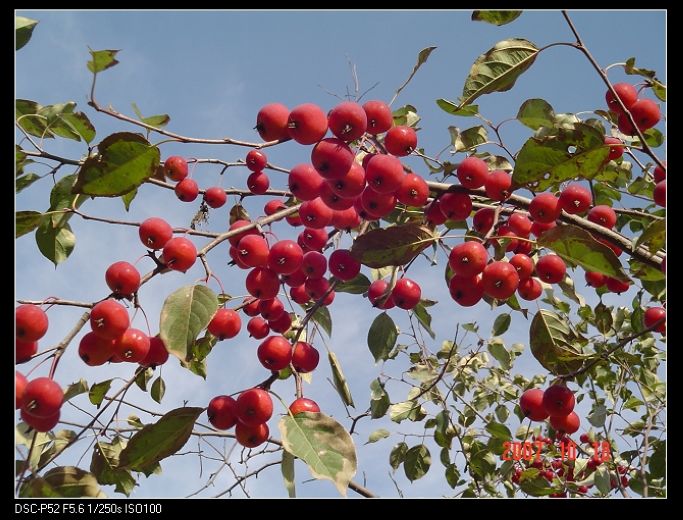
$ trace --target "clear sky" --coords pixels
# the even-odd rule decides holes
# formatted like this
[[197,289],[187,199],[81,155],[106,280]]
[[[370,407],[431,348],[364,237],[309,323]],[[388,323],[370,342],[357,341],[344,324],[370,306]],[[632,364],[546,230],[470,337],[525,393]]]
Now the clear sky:
[[[328,110],[339,101],[327,91],[343,95],[353,86],[348,61],[356,65],[361,91],[379,83],[364,99],[389,99],[411,71],[420,50],[431,45],[438,48],[393,105],[413,104],[422,118],[419,144],[432,156],[450,143],[448,125],[464,129],[477,124],[475,120],[450,116],[436,107],[435,98],[457,99],[472,62],[498,41],[513,37],[525,37],[539,46],[573,39],[559,11],[525,12],[518,20],[501,28],[470,20],[471,11],[371,12],[155,12],[21,11],[20,15],[40,20],[30,43],[16,54],[16,96],[46,104],[75,101],[97,127],[96,143],[113,131],[138,131],[92,111],[86,104],[91,76],[85,65],[91,49],[120,49],[118,66],[98,76],[97,100],[132,116],[131,103],[135,101],[145,115],[169,113],[171,130],[187,136],[259,140],[253,128],[258,108],[275,100],[290,107],[310,101]],[[38,253],[32,233],[16,241],[16,297],[39,300],[48,296],[93,301],[107,294],[103,271],[116,260],[135,261],[145,253],[133,228],[83,222],[76,217],[70,221],[78,241],[73,255],[56,269]],[[604,86],[581,53],[564,46],[544,51],[511,91],[484,96],[478,100],[482,114],[494,122],[514,117],[523,100],[544,97],[558,113],[605,109]],[[256,343],[244,334],[219,344],[210,355],[207,382],[170,362],[162,370],[168,389],[161,406],[134,387],[128,398],[146,408],[165,411],[183,404],[205,406],[213,395],[233,392],[264,379],[265,372],[255,358]],[[655,70],[665,83],[665,12],[571,12],[574,23],[598,62],[604,66],[636,56],[638,65]],[[340,358],[357,405],[355,414],[363,412],[369,401],[369,384],[380,372],[366,346],[366,332],[376,312],[362,297],[338,294],[332,308],[334,336],[326,343]],[[482,336],[488,337],[495,314],[483,302],[468,310],[451,302],[443,280],[444,257],[437,266],[415,265],[410,275],[422,285],[423,296],[440,302],[431,309],[438,341],[452,338],[456,322],[479,321]],[[171,192],[144,185],[127,215],[119,199],[87,201],[82,210],[100,216],[140,221],[150,216],[162,216],[175,226],[187,226],[200,203],[181,204]],[[369,433],[381,427],[404,433],[415,432],[414,426],[362,419],[357,425],[358,480],[381,496],[397,496],[389,476],[388,454],[400,435],[365,446]],[[142,479],[133,496],[185,496],[208,480],[208,465],[200,478],[197,455],[185,455],[162,462],[164,474]],[[199,264],[186,274],[172,273],[156,278],[139,293],[153,333],[157,333],[159,311],[164,298],[179,286],[197,281],[204,272]],[[56,378],[64,386],[84,376],[91,384],[112,377],[130,377],[132,366],[111,365],[86,370],[76,353],[79,336],[62,359]],[[435,446],[431,472],[411,485],[399,469],[394,478],[406,496],[440,496],[449,493]],[[348,427],[351,423],[327,380],[331,373],[324,358],[305,392]],[[163,144],[162,158],[173,154],[233,161],[244,157],[247,149],[223,146]],[[219,180],[219,168],[202,164],[191,173],[203,188],[213,185],[244,187],[247,171],[232,168]],[[80,315],[79,309],[54,308],[49,312],[51,327],[41,345],[53,345],[62,339]],[[46,210],[52,181],[47,177],[16,196],[16,210]],[[243,273],[226,269],[227,250],[221,248],[209,257],[228,294],[244,295]],[[247,486],[254,496],[286,496],[278,468],[269,468]],[[287,167],[309,160],[309,148],[289,143],[266,150],[271,162]],[[300,496],[336,496],[330,482],[308,482],[308,469],[297,463],[297,485]],[[87,152],[83,143],[48,139],[44,146],[53,153],[76,158]],[[503,336],[507,346],[517,341],[528,344],[528,321],[515,313],[511,329]],[[526,128],[512,121],[501,132],[508,147],[516,150],[530,134]],[[514,370],[528,376],[544,371],[527,351]],[[226,229],[228,207],[212,212],[207,229],[217,232]],[[203,495],[211,496],[225,489],[233,479],[226,470]],[[83,422],[83,413],[66,405],[62,418]],[[288,401],[293,395],[293,384],[289,381],[274,388]],[[409,326],[405,311],[389,311],[401,329]],[[406,399],[405,387],[389,387],[393,403]],[[75,463],[89,440],[59,460]],[[251,215],[261,215],[264,201],[247,201]],[[283,188],[285,177],[272,173],[271,186]],[[630,297],[605,296],[605,303],[630,302]],[[590,301],[596,300],[583,286],[581,270],[576,284]],[[272,228],[281,239],[290,235],[282,223]],[[400,375],[401,363],[387,364],[383,370]],[[149,258],[137,263],[141,273],[153,269]],[[615,82],[626,78],[620,67],[609,72]],[[427,176],[420,160],[411,159],[407,162]],[[50,168],[38,165],[28,171],[45,174]],[[139,314],[133,324],[145,330],[145,321]],[[84,395],[73,402],[91,409]],[[131,410],[121,414],[136,413],[147,423],[150,416]],[[270,431],[278,437],[275,418]],[[470,336],[463,347],[477,343]],[[80,465],[89,466],[89,455]]]

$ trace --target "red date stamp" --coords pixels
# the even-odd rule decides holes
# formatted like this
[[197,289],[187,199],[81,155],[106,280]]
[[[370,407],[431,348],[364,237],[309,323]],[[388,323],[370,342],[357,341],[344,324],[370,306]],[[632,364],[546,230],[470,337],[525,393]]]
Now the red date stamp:
[[[506,441],[502,444],[504,450],[500,458],[505,461],[540,461],[546,446],[546,442],[539,440],[533,441]],[[577,446],[572,440],[563,440],[557,444],[558,452],[555,457],[563,460],[574,461],[577,457]],[[596,442],[591,443],[595,451],[591,458],[597,462],[605,462],[611,460],[611,449],[608,441]]]

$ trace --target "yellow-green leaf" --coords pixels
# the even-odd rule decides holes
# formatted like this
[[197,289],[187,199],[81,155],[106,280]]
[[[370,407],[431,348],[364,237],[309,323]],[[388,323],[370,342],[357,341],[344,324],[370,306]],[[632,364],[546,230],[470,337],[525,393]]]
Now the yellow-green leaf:
[[427,227],[413,223],[393,226],[386,228],[376,229],[362,235],[356,239],[350,251],[353,257],[366,266],[377,268],[389,266],[397,266],[406,264],[432,243],[436,240],[433,232]]

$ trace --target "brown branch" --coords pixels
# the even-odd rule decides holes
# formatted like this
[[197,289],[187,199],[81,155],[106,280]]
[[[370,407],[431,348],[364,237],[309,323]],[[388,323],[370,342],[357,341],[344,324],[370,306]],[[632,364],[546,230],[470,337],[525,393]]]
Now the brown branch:
[[92,308],[94,305],[94,303],[82,302],[78,301],[66,300],[54,298],[48,298],[44,300],[17,300],[18,304],[43,305],[52,305],[71,306],[87,308]]
[[90,317],[90,312],[86,310],[76,324],[63,340],[56,346],[56,350],[49,373],[49,378],[53,378],[56,369],[61,357],[69,344],[85,325],[88,321]]

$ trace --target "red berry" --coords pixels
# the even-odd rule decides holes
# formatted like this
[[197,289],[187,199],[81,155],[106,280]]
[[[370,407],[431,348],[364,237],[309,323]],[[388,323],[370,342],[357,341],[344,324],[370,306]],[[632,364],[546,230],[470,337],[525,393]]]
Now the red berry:
[[15,347],[16,363],[19,364],[29,361],[38,351],[38,341],[28,342],[16,339],[15,343]]
[[365,171],[361,165],[354,161],[345,175],[339,179],[326,181],[332,192],[340,197],[347,199],[354,199],[360,195],[365,187],[366,181],[366,176]]
[[373,189],[369,184],[363,192],[360,198],[361,205],[366,210],[370,217],[374,217],[376,219],[387,215],[395,208],[396,202],[396,196],[390,193],[379,193]]
[[361,265],[359,261],[351,255],[350,251],[343,249],[337,249],[329,256],[329,269],[332,274],[341,280],[346,281],[352,280],[354,278],[360,273]]
[[258,235],[247,235],[241,239],[237,247],[240,259],[243,264],[250,267],[264,266],[268,263],[269,253],[268,243],[264,238]]
[[282,240],[274,244],[271,248],[268,254],[267,261],[268,267],[275,272],[279,274],[291,274],[299,270],[302,265],[304,253],[301,247],[295,242],[291,240]]
[[314,228],[306,227],[299,235],[300,240],[299,244],[304,244],[311,250],[319,250],[327,244],[328,236],[327,231],[323,228]]
[[[236,247],[244,236],[251,235],[260,235],[260,232],[254,227],[250,221],[244,220],[237,220],[231,224],[228,231],[237,233],[227,238],[231,245]],[[237,232],[240,228],[252,225],[252,227],[241,232]]]
[[163,249],[161,260],[168,268],[176,271],[185,272],[194,265],[197,257],[197,251],[195,246],[189,239],[182,237],[175,237],[167,242]]
[[589,443],[590,441],[589,435],[585,433],[584,433],[580,435],[580,442],[585,443]]
[[387,194],[396,192],[400,187],[405,175],[400,160],[391,155],[387,155],[377,154],[368,161],[366,168],[366,180],[369,188],[378,193]]
[[520,280],[525,280],[531,277],[534,269],[534,265],[533,262],[529,256],[525,254],[516,254],[510,259],[509,263],[515,267],[519,276]]
[[525,390],[521,397],[519,405],[523,415],[533,421],[544,421],[548,416],[548,414],[543,406],[544,391],[537,388]]
[[249,273],[246,278],[245,283],[248,292],[256,298],[265,299],[271,299],[277,296],[280,286],[280,282],[276,273],[269,269],[264,267],[254,267]]
[[229,396],[225,395],[215,396],[210,402],[207,409],[207,413],[209,421],[214,427],[220,430],[226,430],[231,428],[236,425],[238,420],[237,417],[238,412],[236,400]]
[[290,296],[293,301],[301,305],[304,305],[310,301],[310,298],[304,284],[300,286],[292,287],[290,290]]
[[599,205],[592,208],[588,213],[587,217],[589,221],[600,225],[608,229],[612,229],[616,223],[617,219],[617,216],[614,210],[610,207],[606,205]]
[[23,398],[28,381],[26,377],[21,373],[15,370],[15,409],[20,409],[23,399]]
[[482,281],[485,294],[493,298],[504,300],[513,295],[519,284],[519,276],[514,266],[507,262],[499,261],[494,261],[486,266],[482,274]]
[[254,172],[261,171],[267,166],[268,162],[266,154],[260,150],[254,149],[248,152],[246,156],[245,163],[248,169]]
[[305,289],[308,294],[313,300],[317,300],[323,297],[324,294],[328,291],[329,287],[329,283],[327,279],[323,278],[316,279],[308,279],[305,283]]
[[321,187],[320,194],[320,198],[331,210],[342,210],[347,209],[353,206],[354,202],[354,198],[344,198],[334,192],[329,182],[325,182]]
[[238,443],[247,448],[256,448],[268,440],[269,434],[269,429],[267,424],[263,423],[252,426],[248,426],[240,422],[238,422],[236,426],[235,433],[236,439]]
[[139,233],[140,239],[145,247],[155,250],[162,249],[167,242],[172,238],[173,232],[171,226],[163,219],[155,217],[151,217],[142,222],[139,229]]
[[621,281],[615,278],[610,277],[606,277],[605,283],[607,287],[610,291],[615,293],[620,294],[626,291],[630,288],[630,283]]
[[644,313],[644,324],[646,328],[650,328],[661,320],[665,320],[660,323],[655,330],[660,333],[665,334],[666,328],[666,312],[664,308],[660,307],[651,307],[646,309]]
[[367,127],[366,131],[371,134],[375,135],[388,131],[393,125],[393,115],[389,106],[384,102],[376,100],[372,100],[365,103],[363,106],[367,119]]
[[63,391],[59,384],[50,378],[46,377],[39,377],[29,382],[24,390],[23,399],[21,405],[22,409],[34,416],[44,418],[52,416],[60,410],[63,402]]
[[630,107],[630,111],[637,126],[641,131],[645,131],[655,126],[660,121],[661,117],[659,106],[653,101],[649,99],[639,99]]
[[632,136],[637,134],[636,128],[631,122],[627,114],[625,113],[619,113],[618,117],[617,124],[619,131],[626,135]]
[[214,186],[207,189],[204,195],[204,200],[209,207],[214,208],[219,208],[223,206],[226,202],[227,198],[227,194],[222,188]]
[[536,299],[541,296],[542,292],[542,286],[538,279],[534,278],[527,278],[522,280],[521,280],[518,286],[517,291],[521,298],[527,301],[532,301]]
[[606,161],[615,160],[619,158],[623,155],[624,149],[623,143],[620,139],[612,137],[606,136],[604,139],[604,143],[609,146],[609,153]]
[[231,309],[219,308],[209,323],[207,328],[209,332],[220,340],[232,338],[238,334],[241,328],[241,320],[238,313]]
[[266,193],[270,185],[269,177],[262,171],[258,171],[250,174],[247,179],[247,187],[252,194],[259,195]]
[[532,227],[532,223],[530,219],[525,215],[521,213],[513,213],[508,219],[507,224],[512,231],[515,235],[520,237],[525,238],[529,237]]
[[533,220],[543,223],[550,223],[555,221],[560,215],[562,209],[558,198],[551,193],[541,193],[532,199],[528,209],[529,213]]
[[577,414],[573,411],[567,415],[563,416],[550,416],[550,422],[553,428],[558,431],[568,434],[572,434],[579,430],[580,424],[580,420]]
[[255,339],[263,339],[269,334],[270,330],[269,326],[266,320],[261,317],[257,316],[250,319],[247,325],[247,330],[251,336]]
[[139,272],[132,264],[124,261],[120,261],[110,265],[105,274],[105,279],[108,286],[116,295],[127,297],[131,296],[139,289],[141,278]]
[[199,193],[199,188],[197,182],[190,178],[185,178],[177,184],[174,189],[176,195],[178,199],[184,202],[190,202],[194,201],[197,197]]
[[88,366],[99,366],[109,361],[114,354],[114,348],[115,340],[102,338],[93,332],[89,332],[83,336],[79,344],[78,355]]
[[451,251],[449,255],[449,265],[455,274],[465,277],[472,277],[482,272],[486,266],[488,259],[488,253],[485,247],[479,241],[468,241],[457,245]]
[[385,310],[395,307],[395,303],[393,299],[393,296],[390,292],[382,304],[378,303],[387,292],[388,284],[385,280],[376,280],[371,283],[368,290],[368,298],[373,305]]
[[288,366],[292,359],[292,348],[290,343],[282,336],[270,336],[259,345],[257,352],[258,359],[264,367],[272,371],[278,371]]
[[180,182],[186,178],[188,174],[188,166],[186,161],[184,158],[177,156],[171,156],[166,159],[163,168],[164,174],[170,179],[176,182]]
[[367,126],[367,116],[365,110],[358,103],[347,101],[339,104],[332,109],[328,114],[328,124],[329,128],[334,135],[346,142],[354,141],[359,138],[365,133]]
[[43,337],[46,333],[49,325],[47,314],[38,306],[30,304],[23,304],[15,309],[16,334],[16,338],[26,342],[32,342],[37,341]]
[[109,299],[98,303],[92,308],[90,315],[90,321],[91,327],[94,333],[103,338],[113,340],[118,339],[128,328],[130,323],[127,310],[120,304],[113,300]]
[[328,122],[326,116],[319,106],[311,103],[305,103],[294,108],[289,114],[287,125],[290,137],[300,144],[307,145],[313,144],[321,140],[325,135],[328,129]]
[[256,125],[256,129],[263,140],[267,142],[285,139],[289,138],[288,126],[289,110],[285,105],[278,103],[271,103],[261,108],[257,114]]
[[481,208],[474,213],[473,220],[473,228],[480,234],[484,235],[493,227],[495,214],[495,210],[492,208]]
[[137,329],[129,328],[113,343],[113,354],[125,361],[136,363],[143,361],[149,352],[150,346],[150,339],[145,333]]
[[588,285],[596,288],[604,286],[606,282],[606,277],[604,274],[597,272],[593,272],[587,271],[585,274],[585,279]]
[[[666,179],[666,169],[661,167],[658,165],[654,167],[653,175],[655,183],[658,183]],[[668,166],[666,161],[662,161],[664,166]]]
[[472,201],[470,197],[467,193],[448,192],[439,197],[441,213],[449,220],[457,221],[467,219],[472,211]]
[[289,189],[296,198],[302,201],[307,201],[312,200],[319,196],[321,187],[324,180],[312,165],[308,164],[299,164],[290,170],[288,181]]
[[272,298],[274,299],[262,300],[259,301],[259,312],[263,318],[269,321],[277,319],[281,315],[285,312],[284,305],[280,299],[276,298]]
[[417,148],[417,134],[413,128],[406,126],[395,126],[387,131],[384,143],[387,150],[390,154],[401,157],[409,155]]
[[[637,91],[633,85],[626,83],[616,83],[613,87],[617,95],[627,109],[628,109],[637,101],[638,97]],[[609,89],[606,93],[605,98],[609,109],[614,112],[618,113],[622,113],[622,110],[611,91]]]
[[447,218],[441,210],[440,199],[434,199],[431,204],[426,207],[424,215],[427,222],[434,226],[442,224],[446,222]]
[[658,206],[665,207],[666,205],[666,180],[658,182],[655,186],[653,194],[653,198],[655,202]]
[[268,323],[270,329],[274,332],[282,334],[286,333],[291,327],[292,323],[292,319],[290,314],[284,311],[278,318],[274,320],[270,320]]
[[536,264],[536,272],[540,279],[551,284],[560,282],[564,279],[566,272],[566,265],[562,258],[553,254],[548,254],[539,259]]
[[421,290],[419,285],[411,279],[406,278],[402,278],[397,281],[392,293],[392,297],[394,302],[397,307],[407,310],[414,308],[419,303],[421,295]]
[[303,202],[300,207],[299,214],[305,226],[309,228],[318,229],[323,228],[329,224],[332,218],[332,211],[319,197],[312,200]]
[[486,177],[485,184],[485,189],[487,196],[493,200],[499,201],[503,201],[509,197],[512,183],[512,177],[506,172],[502,170],[495,170]]
[[297,371],[301,373],[305,373],[313,371],[318,365],[320,356],[318,350],[308,343],[299,341],[294,347],[291,359],[292,364]]
[[20,414],[23,421],[35,430],[39,432],[46,432],[51,430],[58,424],[60,417],[60,412],[59,410],[53,415],[46,417],[40,417],[36,416],[24,409],[22,409]]
[[324,276],[327,269],[327,259],[323,254],[317,251],[309,251],[303,255],[302,267],[303,271],[307,277],[311,279],[320,278]]
[[309,412],[316,413],[320,412],[320,409],[316,402],[310,399],[304,398],[298,398],[290,405],[289,409],[293,416],[303,412]]
[[449,291],[451,296],[456,302],[462,306],[469,307],[478,303],[481,299],[484,293],[484,288],[481,275],[477,275],[473,277],[466,277],[455,275],[449,280]]
[[150,338],[150,347],[148,353],[140,363],[140,365],[148,367],[154,367],[162,365],[169,359],[169,353],[163,341],[158,335]]
[[408,173],[402,177],[401,183],[396,192],[396,196],[398,201],[408,206],[420,207],[426,204],[429,194],[429,189],[425,180],[421,177],[412,173]]
[[279,211],[288,208],[282,201],[278,200],[269,200],[264,206],[264,213],[269,216]]
[[252,388],[241,393],[237,399],[237,411],[239,423],[249,426],[255,426],[266,422],[272,416],[273,410],[273,405],[271,397],[267,391],[259,388]]
[[355,160],[354,153],[345,142],[340,139],[334,138],[326,138],[317,143],[312,150],[311,155],[311,162],[315,169],[323,179],[332,180],[343,178],[348,172]]
[[545,223],[537,222],[539,221],[534,221],[531,228],[531,232],[534,236],[539,237],[543,235],[547,231],[555,227],[556,227],[556,222]]
[[560,205],[567,213],[574,214],[581,214],[588,210],[592,203],[592,196],[589,189],[579,184],[573,183],[565,188],[560,195],[559,199]]
[[457,176],[463,187],[470,189],[480,188],[484,185],[489,174],[488,165],[481,159],[474,156],[470,156],[463,160],[457,168]]
[[[551,417],[558,416],[567,416],[574,409],[575,403],[574,393],[567,387],[562,385],[553,385],[545,390],[543,398],[543,405],[546,411]],[[570,434],[574,432],[566,432]]]

